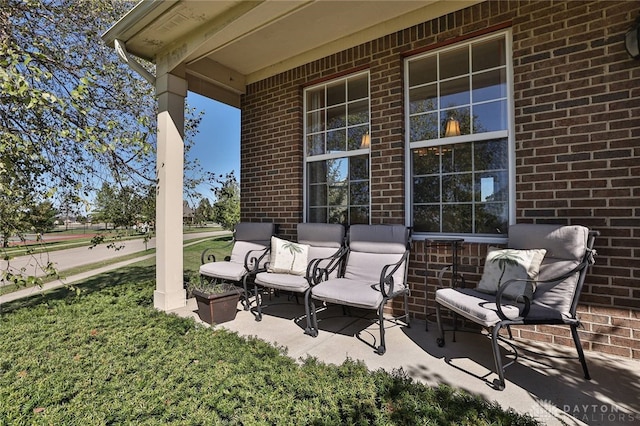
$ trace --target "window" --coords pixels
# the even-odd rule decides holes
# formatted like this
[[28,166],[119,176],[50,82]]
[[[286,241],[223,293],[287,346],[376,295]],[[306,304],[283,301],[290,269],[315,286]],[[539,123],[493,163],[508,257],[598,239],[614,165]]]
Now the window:
[[305,189],[306,221],[310,222],[351,224],[362,223],[369,224],[370,210],[370,176],[368,139],[370,123],[369,80],[368,72],[311,87],[305,90]]
[[506,235],[514,204],[512,197],[514,181],[511,161],[513,148],[511,124],[510,55],[507,33],[501,34],[406,59],[406,95],[408,185],[411,195],[407,211],[415,233],[446,234],[486,237]]

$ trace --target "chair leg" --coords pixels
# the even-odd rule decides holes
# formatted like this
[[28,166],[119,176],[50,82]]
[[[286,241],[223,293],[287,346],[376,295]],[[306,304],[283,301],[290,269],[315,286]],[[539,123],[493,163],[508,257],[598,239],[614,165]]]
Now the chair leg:
[[439,335],[438,336],[436,341],[438,346],[442,348],[445,344],[444,333],[444,328],[442,323],[441,314],[441,308],[440,304],[436,303],[436,318],[438,330]]
[[499,322],[492,330],[492,336],[491,340],[493,352],[496,371],[499,377],[499,381],[496,387],[499,390],[504,390],[505,386],[504,370],[500,354],[499,345],[499,332],[501,328],[501,324]]
[[570,325],[572,335],[578,354],[579,359],[583,369],[585,380],[591,380],[591,379],[586,362],[586,360],[577,329],[577,325]]
[[404,294],[404,299],[405,317],[405,321],[408,328],[410,328],[411,327],[410,320],[411,322],[410,317],[408,305],[408,294],[406,291]]
[[244,298],[245,300],[243,304],[244,308],[245,311],[249,310],[250,306],[249,305],[249,294],[247,285],[247,281],[248,275],[245,275],[242,282],[243,282]]
[[260,295],[259,294],[259,290],[258,285],[254,284],[254,294],[255,300],[257,307],[257,314],[255,318],[255,320],[259,322],[260,321],[262,320],[262,310],[261,312],[262,299]]
[[383,314],[385,303],[386,305],[386,300],[383,301],[378,308],[379,323],[380,331],[380,344],[377,349],[377,353],[380,355],[384,355],[386,351],[385,337],[384,320],[384,312]]
[[315,305],[311,297],[311,288],[305,292],[305,310],[306,314],[307,326],[304,333],[313,337],[317,337],[318,333],[318,328],[316,314],[316,310]]

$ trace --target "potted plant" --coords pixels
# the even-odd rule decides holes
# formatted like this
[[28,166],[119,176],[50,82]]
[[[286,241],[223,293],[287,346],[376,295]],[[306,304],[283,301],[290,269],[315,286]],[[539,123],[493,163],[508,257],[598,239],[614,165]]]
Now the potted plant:
[[[207,282],[201,283],[198,279],[195,284],[188,286],[188,291],[195,297],[198,308],[198,314],[201,320],[209,324],[220,324],[235,319],[237,312],[237,305],[241,294],[241,290],[233,284],[227,283],[211,283]],[[190,284],[196,281],[192,280]]]

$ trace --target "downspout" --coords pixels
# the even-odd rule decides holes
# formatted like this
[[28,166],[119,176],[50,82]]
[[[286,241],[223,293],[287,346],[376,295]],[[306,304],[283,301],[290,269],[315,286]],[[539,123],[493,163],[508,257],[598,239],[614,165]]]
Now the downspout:
[[155,88],[156,82],[156,77],[148,71],[131,55],[126,51],[125,43],[115,38],[114,43],[116,52],[123,63],[127,64],[131,69],[139,74],[146,80]]

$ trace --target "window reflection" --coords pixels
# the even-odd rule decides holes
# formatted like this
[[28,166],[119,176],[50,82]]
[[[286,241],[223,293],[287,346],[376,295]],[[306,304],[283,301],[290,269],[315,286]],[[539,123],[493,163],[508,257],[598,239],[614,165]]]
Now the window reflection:
[[492,140],[444,145],[412,149],[412,182],[413,222],[416,232],[495,233],[507,224],[508,218],[507,214],[509,193],[508,154],[506,138]]
[[309,163],[307,168],[308,174],[308,210],[309,220],[315,220],[319,218],[324,218],[331,223],[369,223],[370,182],[369,177],[369,155],[362,155],[330,160],[318,161]]
[[467,46],[443,52],[440,56],[440,78],[441,80],[469,73],[469,51]]

